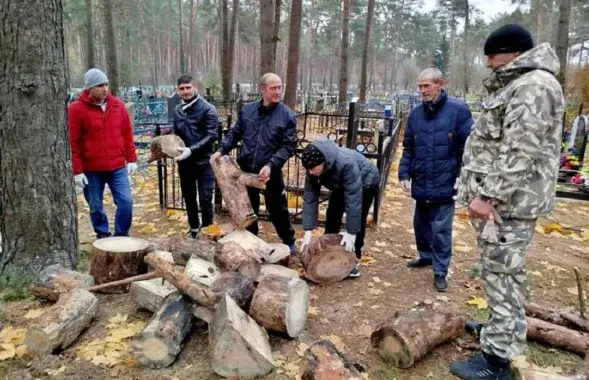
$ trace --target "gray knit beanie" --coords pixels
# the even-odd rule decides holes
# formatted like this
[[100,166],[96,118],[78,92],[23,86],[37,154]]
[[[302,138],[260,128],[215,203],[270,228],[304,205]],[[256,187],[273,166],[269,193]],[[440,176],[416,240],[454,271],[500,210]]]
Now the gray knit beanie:
[[107,77],[105,73],[98,69],[94,68],[88,70],[84,75],[85,89],[89,89],[96,86],[107,83],[109,82]]

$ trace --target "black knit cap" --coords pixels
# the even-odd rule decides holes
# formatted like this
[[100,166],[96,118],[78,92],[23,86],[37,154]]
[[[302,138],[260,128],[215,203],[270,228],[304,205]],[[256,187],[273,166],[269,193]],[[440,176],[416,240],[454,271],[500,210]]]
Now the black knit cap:
[[534,47],[533,39],[529,31],[523,27],[517,24],[507,24],[492,32],[488,37],[484,45],[484,54],[488,56],[489,55],[505,53],[522,52],[528,51]]
[[306,169],[310,169],[315,167],[325,162],[325,158],[319,149],[313,145],[309,144],[303,150],[301,159],[303,167]]

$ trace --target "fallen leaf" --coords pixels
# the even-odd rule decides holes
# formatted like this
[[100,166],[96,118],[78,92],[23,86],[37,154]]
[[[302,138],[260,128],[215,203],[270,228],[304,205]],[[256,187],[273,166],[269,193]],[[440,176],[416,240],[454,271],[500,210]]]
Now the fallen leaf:
[[16,345],[22,344],[24,341],[24,337],[27,329],[21,328],[15,328],[11,326],[6,326],[0,333],[0,343],[12,343]]
[[476,308],[480,310],[485,309],[488,307],[486,300],[483,299],[479,297],[471,296],[467,301],[466,299],[466,304],[472,305],[476,307]]
[[416,245],[415,244],[411,244],[410,247],[411,250],[416,251],[417,249]]
[[318,315],[319,313],[319,312],[318,308],[313,306],[309,306],[308,310],[308,314],[313,315]]
[[387,245],[387,243],[378,241],[375,241],[375,245],[378,247],[386,247]]
[[370,289],[369,293],[373,295],[379,295],[383,293],[384,292],[380,289]]
[[297,347],[297,353],[299,357],[301,357],[303,356],[305,352],[309,347],[306,343],[300,342],[298,346]]
[[383,286],[385,287],[389,287],[393,285],[392,284],[388,282],[383,282]]
[[543,274],[541,272],[537,271],[534,271],[529,274],[540,277],[543,277]]
[[12,343],[2,343],[0,346],[1,348],[2,346],[2,350],[0,350],[0,361],[6,360],[12,358],[16,356],[16,348],[14,344]]
[[448,296],[437,296],[436,299],[444,302],[449,302],[449,300],[450,300]]
[[372,279],[375,283],[379,283],[381,282],[380,278],[376,277],[373,277]]
[[44,314],[45,314],[46,310],[41,308],[37,308],[39,309],[32,309],[27,312],[24,316],[25,319],[35,319],[39,317]]
[[17,357],[21,357],[29,353],[29,351],[26,345],[21,345],[16,348],[16,355]]
[[66,368],[66,366],[63,366],[56,370],[46,369],[45,372],[46,373],[50,376],[55,376],[65,372]]
[[471,248],[467,246],[455,246],[454,249],[457,252],[463,253],[467,253],[472,252],[472,248]]

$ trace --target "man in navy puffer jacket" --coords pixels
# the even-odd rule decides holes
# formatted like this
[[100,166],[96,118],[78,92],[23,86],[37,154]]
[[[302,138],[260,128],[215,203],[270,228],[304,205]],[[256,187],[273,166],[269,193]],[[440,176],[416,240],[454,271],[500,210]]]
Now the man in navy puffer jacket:
[[447,287],[446,277],[452,253],[452,225],[454,210],[455,185],[459,174],[465,142],[470,133],[473,122],[471,113],[467,105],[462,101],[449,97],[443,88],[444,82],[441,71],[436,68],[428,68],[421,73],[418,82],[422,103],[411,112],[407,121],[403,143],[403,153],[399,166],[399,180],[405,191],[411,191],[411,196],[416,202],[414,218],[414,228],[419,258],[408,263],[408,267],[425,267],[433,264],[434,278],[434,286],[439,291],[445,291]]

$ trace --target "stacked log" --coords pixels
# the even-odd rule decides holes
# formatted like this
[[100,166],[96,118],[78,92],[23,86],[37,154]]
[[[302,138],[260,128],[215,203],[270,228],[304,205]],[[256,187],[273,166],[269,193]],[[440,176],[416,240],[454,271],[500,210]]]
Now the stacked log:
[[340,281],[346,278],[355,266],[357,261],[356,257],[354,253],[345,251],[341,245],[341,236],[338,234],[327,234],[317,238],[313,238],[310,243],[308,248],[301,252],[300,257],[302,263],[305,269],[305,277],[313,282],[321,284]]
[[88,288],[94,285],[94,279],[92,276],[64,268],[57,264],[48,266],[44,269],[30,286],[30,293],[37,298],[53,301],[57,301],[61,295],[69,292],[75,288]]

